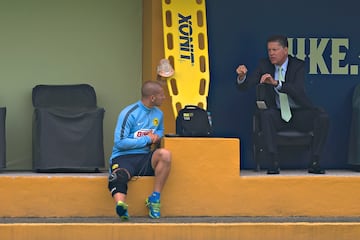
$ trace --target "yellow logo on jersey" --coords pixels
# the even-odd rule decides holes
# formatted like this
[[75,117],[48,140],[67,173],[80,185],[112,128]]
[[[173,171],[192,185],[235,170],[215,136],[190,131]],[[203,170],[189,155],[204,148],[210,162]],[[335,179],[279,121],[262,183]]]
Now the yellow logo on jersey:
[[159,119],[158,118],[154,118],[153,120],[153,124],[154,126],[158,126],[159,124]]

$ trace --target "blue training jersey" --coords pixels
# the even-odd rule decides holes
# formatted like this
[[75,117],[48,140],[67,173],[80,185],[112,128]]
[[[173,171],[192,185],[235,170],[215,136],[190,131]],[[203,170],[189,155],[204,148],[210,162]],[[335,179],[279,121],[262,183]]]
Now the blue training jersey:
[[151,138],[147,136],[149,132],[153,132],[163,138],[164,129],[163,122],[163,114],[161,110],[157,107],[149,108],[144,105],[141,101],[135,103],[128,106],[121,111],[118,118],[114,134],[114,144],[110,161],[115,158],[121,155],[134,154],[148,153],[150,150],[151,142]]

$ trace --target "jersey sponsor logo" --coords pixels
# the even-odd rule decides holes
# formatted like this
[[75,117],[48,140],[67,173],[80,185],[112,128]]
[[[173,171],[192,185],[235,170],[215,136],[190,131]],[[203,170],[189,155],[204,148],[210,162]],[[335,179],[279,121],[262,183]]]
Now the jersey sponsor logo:
[[154,130],[151,129],[141,129],[137,131],[134,133],[134,138],[139,138],[147,135]]

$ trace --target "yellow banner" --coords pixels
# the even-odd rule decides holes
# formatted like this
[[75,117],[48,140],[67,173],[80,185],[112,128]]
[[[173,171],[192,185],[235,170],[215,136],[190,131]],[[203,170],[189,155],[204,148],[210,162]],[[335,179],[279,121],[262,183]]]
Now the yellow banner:
[[164,31],[164,38],[165,56],[170,62],[174,68],[175,74],[167,80],[167,84],[172,101],[172,106],[176,118],[178,111],[186,105],[196,105],[201,107],[206,110],[207,108],[207,100],[209,85],[208,46],[207,33],[205,0],[162,0],[163,27]]

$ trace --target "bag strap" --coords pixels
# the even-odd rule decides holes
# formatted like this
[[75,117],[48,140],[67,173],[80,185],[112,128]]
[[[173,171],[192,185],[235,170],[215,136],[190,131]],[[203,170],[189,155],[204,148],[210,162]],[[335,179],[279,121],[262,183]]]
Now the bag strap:
[[185,105],[185,107],[183,108],[188,109],[203,109],[195,105]]

